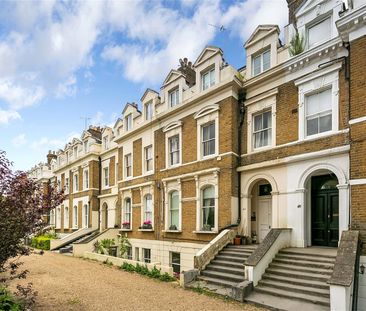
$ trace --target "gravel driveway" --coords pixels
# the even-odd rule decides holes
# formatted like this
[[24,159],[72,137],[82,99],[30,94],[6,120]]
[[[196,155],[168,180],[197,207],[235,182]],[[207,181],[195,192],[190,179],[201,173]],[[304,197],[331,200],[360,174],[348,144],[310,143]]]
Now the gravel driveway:
[[124,271],[98,263],[62,255],[56,253],[46,252],[43,256],[35,255],[23,258],[24,268],[31,270],[26,281],[33,283],[34,288],[38,293],[37,302],[35,310],[101,310],[105,311],[114,310],[182,310],[186,311],[193,310],[241,310],[256,311],[263,310],[253,306],[211,297],[180,288],[176,283],[166,283]]

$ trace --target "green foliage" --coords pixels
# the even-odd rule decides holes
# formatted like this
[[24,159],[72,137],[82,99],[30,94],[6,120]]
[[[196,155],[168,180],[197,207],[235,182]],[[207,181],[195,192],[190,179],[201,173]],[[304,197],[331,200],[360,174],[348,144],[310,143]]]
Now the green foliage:
[[51,239],[57,239],[59,238],[56,232],[54,231],[56,230],[51,230],[47,232],[42,235]]
[[131,243],[129,241],[127,237],[127,235],[121,235],[119,238],[119,243],[120,257],[124,257],[124,256],[127,252],[130,247],[131,247]]
[[21,303],[16,300],[5,288],[1,287],[0,290],[0,310],[9,311],[19,311],[23,310]]
[[103,264],[104,264],[110,267],[113,266],[113,263],[107,259],[104,261],[103,260]]
[[154,268],[149,271],[149,270],[146,265],[141,265],[137,263],[135,267],[134,265],[125,262],[121,265],[120,269],[130,272],[135,272],[142,275],[145,275],[152,278],[162,280],[160,281],[169,282],[174,281],[177,279],[167,273],[161,274],[161,269],[157,269],[155,265]]
[[291,39],[289,49],[290,55],[293,56],[300,54],[304,51],[305,47],[305,40],[304,36],[300,35],[299,32],[296,32],[295,36]]
[[45,250],[50,250],[50,242],[51,238],[46,236],[40,235],[42,236],[37,236],[32,238],[31,242],[31,246],[34,248]]
[[100,254],[108,255],[110,254],[110,250],[112,246],[115,246],[115,240],[113,239],[104,239],[99,242],[98,239],[94,244],[94,251]]

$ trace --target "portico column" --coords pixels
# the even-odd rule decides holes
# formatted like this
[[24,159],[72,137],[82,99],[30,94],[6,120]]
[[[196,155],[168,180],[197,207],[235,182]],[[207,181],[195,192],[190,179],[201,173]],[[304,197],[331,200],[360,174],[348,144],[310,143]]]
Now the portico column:
[[[299,209],[299,213],[295,213],[300,215],[300,226],[299,231],[295,233],[297,236],[296,241],[297,239],[296,244],[301,243],[301,245],[297,245],[295,246],[302,247],[306,247],[307,245],[307,236],[306,231],[307,233],[306,224],[306,209],[307,209],[305,197],[306,190],[305,188],[301,188],[296,190],[297,195],[298,197],[298,201],[299,203],[295,208]],[[293,229],[295,229],[297,231],[294,227]]]
[[348,230],[349,228],[349,184],[338,184],[337,187],[339,191],[339,238],[341,235],[342,231]]
[[241,230],[245,236],[247,236],[251,237],[251,201],[252,195],[243,195],[242,198],[242,202],[241,221]]
[[272,228],[278,228],[280,227],[279,216],[280,218],[279,211],[279,206],[278,202],[279,196],[279,192],[273,192],[272,190],[271,194],[272,198]]

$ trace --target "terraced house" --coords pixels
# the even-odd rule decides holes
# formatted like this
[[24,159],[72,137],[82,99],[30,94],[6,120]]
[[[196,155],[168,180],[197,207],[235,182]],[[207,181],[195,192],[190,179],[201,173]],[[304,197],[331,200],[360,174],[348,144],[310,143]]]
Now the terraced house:
[[[245,44],[246,66],[238,70],[227,64],[219,47],[207,46],[193,64],[184,58],[177,70],[170,70],[159,91],[147,89],[138,104],[128,102],[113,127],[98,128],[92,127],[66,146],[52,163],[58,183],[69,191],[68,199],[55,212],[55,226],[60,233],[70,233],[56,248],[88,235],[88,239],[74,245],[74,254],[79,255],[90,248],[96,239],[126,234],[131,244],[126,257],[137,261],[158,262],[164,266],[173,266],[176,273],[197,268],[190,273],[202,282],[230,289],[230,294],[277,308],[286,309],[286,304],[297,308],[349,310],[358,304],[360,310],[366,306],[366,280],[363,275],[366,254],[359,242],[365,240],[365,232],[366,142],[365,70],[366,66],[366,4],[364,0],[287,0],[289,8],[289,23],[282,32],[277,25],[259,25]],[[256,246],[231,246],[235,235],[239,235]],[[299,50],[290,54],[291,42],[297,36],[304,39]],[[247,297],[248,290],[254,284],[254,291]]]

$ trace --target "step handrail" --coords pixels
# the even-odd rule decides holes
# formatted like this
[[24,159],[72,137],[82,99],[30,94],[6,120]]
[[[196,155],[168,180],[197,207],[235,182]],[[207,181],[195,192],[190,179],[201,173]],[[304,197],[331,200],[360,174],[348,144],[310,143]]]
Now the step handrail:
[[285,248],[290,246],[291,242],[291,228],[272,228],[266,236],[262,242],[247,259],[244,264],[245,266],[245,275],[247,280],[252,281],[254,286],[256,286],[267,268],[280,249]]
[[211,260],[226,246],[231,242],[232,243],[234,238],[237,234],[237,230],[230,229],[224,230],[217,236],[199,251],[197,253],[194,257],[194,267],[200,271],[204,270]]

